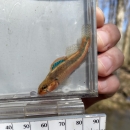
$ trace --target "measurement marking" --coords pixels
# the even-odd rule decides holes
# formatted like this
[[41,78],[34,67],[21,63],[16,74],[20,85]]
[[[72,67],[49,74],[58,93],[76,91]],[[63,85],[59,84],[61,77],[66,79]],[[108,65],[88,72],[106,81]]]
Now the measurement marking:
[[48,130],[49,130],[49,123],[47,119]]
[[29,121],[30,129],[31,130],[31,125]]
[[12,127],[12,130],[14,130],[13,127],[13,123],[11,123]]
[[84,130],[84,118],[82,118],[83,121],[82,126],[83,124],[82,129]]
[[66,130],[66,118],[65,120],[65,130]]
[[84,130],[83,125],[84,121],[83,123],[83,117],[82,120],[82,130]]
[[100,116],[99,118],[99,130],[100,130]]

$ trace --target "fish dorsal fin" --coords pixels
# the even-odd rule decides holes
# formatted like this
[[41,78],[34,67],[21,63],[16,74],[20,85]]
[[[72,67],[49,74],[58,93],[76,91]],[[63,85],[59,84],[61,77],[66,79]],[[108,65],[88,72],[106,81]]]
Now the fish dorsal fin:
[[67,57],[73,54],[77,51],[78,51],[81,43],[81,39],[78,39],[77,42],[77,44],[74,44],[66,48],[66,55]]
[[82,28],[81,33],[81,37],[85,37],[83,36],[87,37],[85,38],[90,37],[91,33],[91,25],[87,24],[88,25],[83,25]]
[[66,57],[59,57],[61,58],[57,58],[51,65],[50,70],[56,69],[55,68],[66,60]]
[[74,44],[66,48],[66,55],[67,57],[73,54],[79,50],[80,48],[80,46],[82,42],[83,38],[90,38],[91,32],[91,26],[87,24],[88,25],[83,25],[82,27],[81,34],[81,38],[77,40],[77,44]]

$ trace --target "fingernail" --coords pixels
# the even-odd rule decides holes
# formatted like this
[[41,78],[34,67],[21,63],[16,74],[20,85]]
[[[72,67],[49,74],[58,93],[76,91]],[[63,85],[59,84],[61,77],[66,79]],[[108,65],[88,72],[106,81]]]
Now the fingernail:
[[98,31],[98,35],[97,33],[98,37],[98,38],[102,43],[104,47],[108,47],[109,43],[108,35],[105,31],[99,30]]
[[103,57],[99,57],[98,61],[99,59],[99,65],[98,63],[99,69],[100,70],[104,70],[102,68],[103,66],[106,72],[110,70],[109,69],[113,66],[112,65],[111,59],[107,56],[101,56]]

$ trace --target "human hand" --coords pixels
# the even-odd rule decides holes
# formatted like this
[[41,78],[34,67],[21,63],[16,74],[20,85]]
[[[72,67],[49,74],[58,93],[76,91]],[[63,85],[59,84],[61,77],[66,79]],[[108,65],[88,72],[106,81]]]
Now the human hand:
[[99,95],[98,97],[90,98],[83,98],[82,101],[84,102],[85,108],[87,108],[96,102],[109,97],[110,97],[117,92],[116,91],[119,89],[119,81],[117,77],[112,73],[116,70],[123,64],[124,57],[121,51],[115,46],[119,40],[121,36],[119,31],[117,27],[115,25],[111,24],[104,24],[105,19],[104,16],[103,12],[98,8],[96,9],[97,25],[97,46],[99,55],[98,56],[98,91]]

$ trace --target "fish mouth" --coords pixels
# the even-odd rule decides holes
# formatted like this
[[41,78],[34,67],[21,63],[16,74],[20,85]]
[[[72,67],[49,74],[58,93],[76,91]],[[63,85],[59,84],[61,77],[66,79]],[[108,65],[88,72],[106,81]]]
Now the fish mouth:
[[48,93],[48,90],[47,89],[43,90],[39,88],[38,91],[39,96],[40,95],[44,95]]

